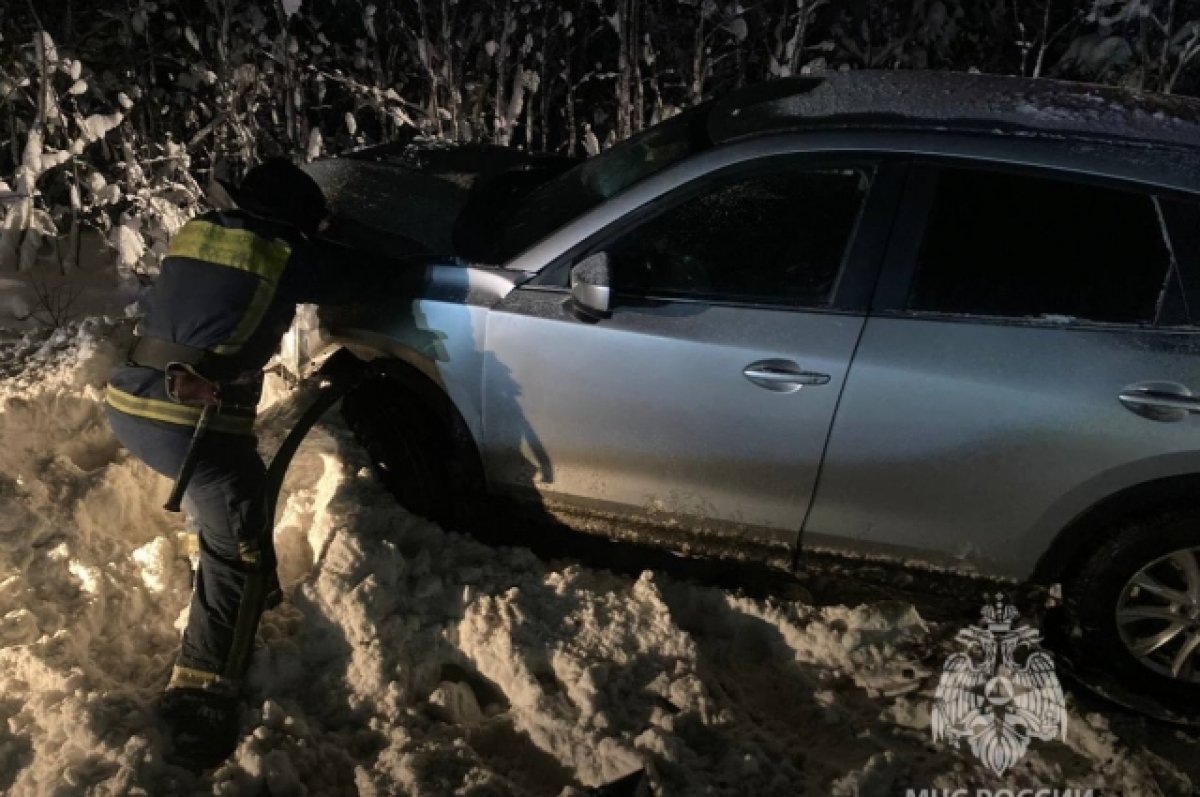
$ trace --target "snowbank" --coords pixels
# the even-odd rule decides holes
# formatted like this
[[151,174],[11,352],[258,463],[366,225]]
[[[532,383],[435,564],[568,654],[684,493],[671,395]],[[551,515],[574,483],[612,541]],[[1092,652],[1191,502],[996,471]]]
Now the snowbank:
[[[167,678],[189,592],[188,538],[181,521],[158,508],[169,486],[119,449],[105,428],[99,387],[128,330],[123,323],[91,320],[67,329],[0,342],[0,792],[7,794],[428,795],[575,794],[644,765],[660,794],[892,795],[908,784],[924,787],[996,786],[968,754],[933,748],[927,740],[931,691],[953,629],[928,620],[910,603],[886,600],[855,606],[819,606],[774,598],[761,600],[648,572],[635,580],[575,564],[546,563],[524,549],[489,547],[405,514],[377,485],[359,448],[335,419],[317,429],[292,466],[275,533],[288,600],[264,618],[242,719],[243,739],[231,762],[201,779],[165,764],[149,705]],[[1104,715],[1073,711],[1067,744],[1037,743],[1004,787],[1097,787],[1109,794],[1189,794],[1187,777],[1135,735],[1120,739]],[[268,432],[288,411],[286,398],[261,418]]]
[[27,272],[0,272],[0,341],[13,337],[14,331],[29,331],[38,329],[59,320],[74,319],[92,315],[111,314],[120,315],[124,308],[137,300],[140,291],[136,280],[119,278],[111,261],[63,271],[56,263],[45,260],[37,263]]

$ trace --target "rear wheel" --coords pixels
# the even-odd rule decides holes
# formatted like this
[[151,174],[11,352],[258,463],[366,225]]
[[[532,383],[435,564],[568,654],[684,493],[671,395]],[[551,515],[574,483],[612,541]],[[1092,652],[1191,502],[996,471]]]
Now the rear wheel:
[[1104,667],[1118,677],[1123,688],[1194,711],[1200,707],[1200,510],[1189,508],[1159,512],[1125,524],[1094,552],[1067,587],[1067,609],[1079,632],[1079,648],[1088,665]]
[[408,511],[442,524],[456,524],[463,519],[465,487],[460,468],[455,464],[456,450],[453,436],[447,424],[417,398],[399,386],[385,381],[366,383],[344,398],[342,412],[356,437],[368,452],[374,469],[383,484]]

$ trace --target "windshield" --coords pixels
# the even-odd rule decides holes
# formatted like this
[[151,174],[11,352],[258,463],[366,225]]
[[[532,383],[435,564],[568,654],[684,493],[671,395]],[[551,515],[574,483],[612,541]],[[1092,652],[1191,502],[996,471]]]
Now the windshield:
[[706,125],[709,102],[677,115],[636,135],[567,171],[536,189],[517,205],[510,216],[499,223],[497,252],[499,263],[512,258],[568,222],[643,179],[710,146]]

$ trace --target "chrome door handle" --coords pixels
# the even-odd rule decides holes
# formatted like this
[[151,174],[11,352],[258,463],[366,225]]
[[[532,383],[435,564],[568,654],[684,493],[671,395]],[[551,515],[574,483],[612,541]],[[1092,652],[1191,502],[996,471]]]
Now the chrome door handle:
[[794,392],[805,386],[817,386],[826,384],[831,381],[830,375],[803,370],[800,366],[793,362],[785,360],[764,360],[750,364],[743,369],[743,375],[754,384],[776,392]]
[[752,381],[786,384],[813,385],[823,385],[830,381],[830,375],[804,371],[794,372],[777,371],[768,369],[748,368],[742,372]]
[[1191,413],[1200,414],[1200,397],[1194,396],[1189,389],[1182,385],[1164,382],[1147,382],[1128,386],[1118,394],[1118,399],[1129,410],[1148,419],[1159,421],[1182,421]]
[[1149,406],[1162,408],[1183,410],[1192,413],[1200,413],[1200,398],[1194,397],[1185,397],[1152,391],[1129,391],[1121,393],[1119,399],[1127,406]]

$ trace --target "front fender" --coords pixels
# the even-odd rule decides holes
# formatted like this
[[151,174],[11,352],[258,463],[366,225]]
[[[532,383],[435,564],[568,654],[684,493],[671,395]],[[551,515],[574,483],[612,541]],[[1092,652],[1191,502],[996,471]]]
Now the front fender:
[[464,424],[478,447],[483,439],[482,412],[482,393],[487,307],[425,299],[409,302],[403,314],[394,311],[388,324],[379,316],[375,323],[337,326],[330,325],[325,334],[364,360],[388,360],[401,363],[417,371],[444,395]]

